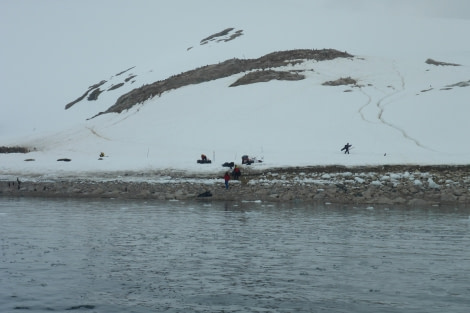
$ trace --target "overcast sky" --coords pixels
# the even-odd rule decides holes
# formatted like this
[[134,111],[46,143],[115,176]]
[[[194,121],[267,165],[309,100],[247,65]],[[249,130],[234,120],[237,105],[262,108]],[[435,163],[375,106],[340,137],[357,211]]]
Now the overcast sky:
[[334,8],[336,9],[341,7],[347,10],[381,10],[389,12],[390,14],[403,15],[428,16],[450,18],[461,18],[470,19],[470,0],[322,0],[324,6]]

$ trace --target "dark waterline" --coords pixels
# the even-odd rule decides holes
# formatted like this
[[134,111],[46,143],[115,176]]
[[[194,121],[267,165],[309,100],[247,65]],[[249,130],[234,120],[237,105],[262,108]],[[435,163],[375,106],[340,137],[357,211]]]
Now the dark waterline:
[[76,200],[12,199],[0,198],[0,245],[1,251],[0,312],[67,312],[71,311],[102,312],[467,312],[470,304],[470,208],[442,207],[413,208],[293,205],[288,204],[132,201],[110,200]]

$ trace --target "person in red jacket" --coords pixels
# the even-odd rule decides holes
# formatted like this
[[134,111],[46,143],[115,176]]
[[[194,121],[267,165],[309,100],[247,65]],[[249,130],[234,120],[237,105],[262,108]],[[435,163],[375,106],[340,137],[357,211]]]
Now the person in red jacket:
[[240,168],[236,165],[235,166],[235,167],[233,171],[232,170],[232,175],[233,179],[238,180],[241,174]]
[[229,184],[230,176],[228,171],[227,171],[224,176],[225,186],[227,190],[229,188]]

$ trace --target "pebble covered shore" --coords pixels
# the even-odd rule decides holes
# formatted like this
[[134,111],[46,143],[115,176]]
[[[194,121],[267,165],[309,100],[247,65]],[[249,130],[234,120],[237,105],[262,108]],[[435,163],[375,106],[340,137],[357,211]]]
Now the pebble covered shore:
[[220,174],[208,173],[197,173],[193,174],[175,171],[159,171],[144,173],[109,173],[96,176],[89,175],[56,177],[52,179],[39,176],[33,177],[3,177],[0,182],[0,196],[48,197],[102,198],[177,200],[204,200],[281,202],[298,201],[325,203],[358,204],[446,205],[453,204],[470,204],[470,165],[463,166],[403,166],[347,167],[336,166],[259,169],[246,166],[242,168],[242,175],[240,179],[230,181],[230,188],[226,191],[222,177],[226,169],[221,169]]

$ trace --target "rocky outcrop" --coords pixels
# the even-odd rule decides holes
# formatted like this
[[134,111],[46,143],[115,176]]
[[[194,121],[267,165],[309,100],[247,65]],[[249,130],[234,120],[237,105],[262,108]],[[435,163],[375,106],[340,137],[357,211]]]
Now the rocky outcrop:
[[273,80],[287,80],[292,81],[301,80],[305,78],[305,76],[296,72],[289,72],[281,71],[268,70],[264,71],[257,71],[251,72],[245,75],[229,86],[233,87],[261,82],[267,82]]
[[424,62],[427,64],[439,66],[461,66],[460,64],[450,63],[438,61],[434,60],[430,58],[429,58]]
[[449,88],[456,87],[466,87],[470,86],[470,80],[466,81],[464,81],[453,84],[447,86],[445,86]]
[[356,80],[351,78],[352,77],[345,77],[347,78],[342,78],[336,79],[338,80],[324,82],[322,85],[327,86],[332,86],[349,85],[356,85],[357,83],[357,81]]
[[0,154],[17,153],[26,153],[30,152],[30,149],[26,147],[14,146],[0,146]]
[[[67,104],[65,107],[66,110],[72,107],[72,106],[86,98],[87,98],[88,101],[93,101],[97,100],[99,96],[99,95],[104,91],[99,88],[100,87],[106,83],[107,83],[107,80],[102,80],[100,82],[88,87],[88,90],[82,95],[75,100]],[[112,86],[106,91],[110,91],[118,88],[124,85],[124,83],[120,83]],[[133,69],[135,67],[132,67],[127,69],[116,74],[115,76],[119,76]],[[127,82],[137,76],[131,74],[131,75],[123,80]]]
[[75,104],[81,101],[86,97],[88,96],[91,91],[92,95],[94,91],[96,97],[89,98],[91,99],[88,100],[96,100],[100,92],[99,91],[97,96],[96,94],[96,90],[99,90],[99,87],[107,82],[106,80],[102,80],[102,81],[89,87],[87,91],[81,96],[75,100],[67,104],[65,107],[66,110],[73,106]]
[[297,50],[292,50],[275,52],[268,54],[256,59],[240,59],[234,58],[220,63],[205,66],[176,75],[170,77],[164,80],[155,82],[135,89],[119,97],[114,105],[113,105],[105,111],[99,113],[92,117],[93,118],[106,113],[118,113],[131,108],[137,104],[161,95],[165,92],[193,84],[197,84],[231,76],[240,73],[258,70],[263,70],[281,67],[286,65],[302,63],[306,60],[314,60],[319,61],[350,57],[353,57],[346,52],[342,52],[332,49],[315,50],[307,49],[301,49]]
[[227,42],[233,40],[238,37],[242,35],[243,35],[243,30],[238,30],[234,32],[234,28],[226,28],[224,30],[209,36],[205,38],[200,41],[200,45],[204,45],[207,44],[212,41],[221,42],[219,41]]

